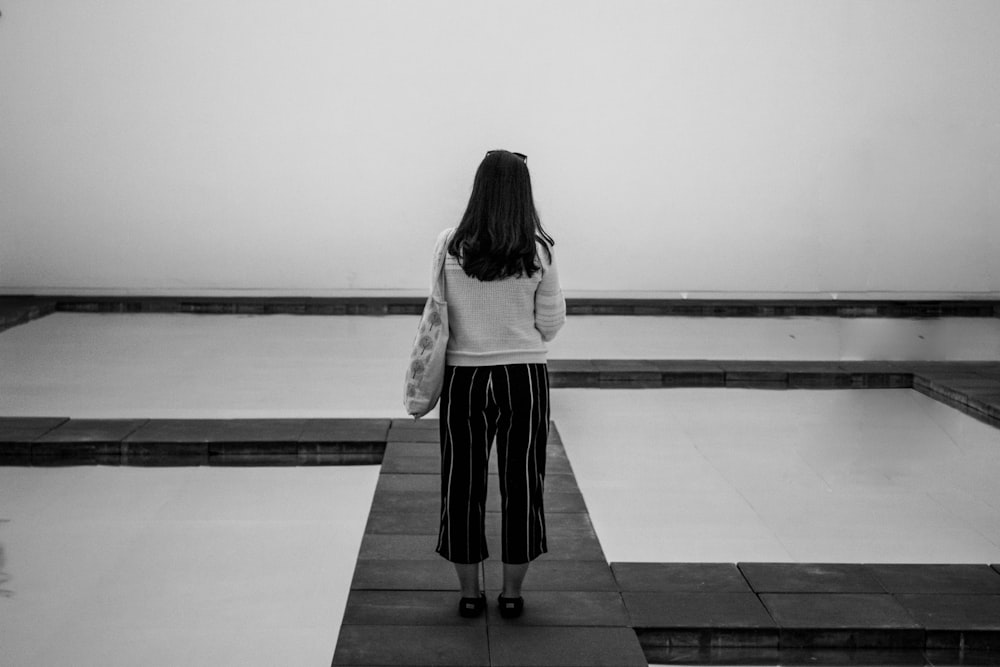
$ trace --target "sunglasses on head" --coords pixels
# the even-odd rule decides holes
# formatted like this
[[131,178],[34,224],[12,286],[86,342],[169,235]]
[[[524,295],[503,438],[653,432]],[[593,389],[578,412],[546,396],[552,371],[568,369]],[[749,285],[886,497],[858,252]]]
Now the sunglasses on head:
[[[517,152],[512,152],[513,155],[521,159],[525,162],[527,161],[527,155]],[[503,152],[499,150],[491,150],[486,152],[486,157],[493,153],[498,152]]]

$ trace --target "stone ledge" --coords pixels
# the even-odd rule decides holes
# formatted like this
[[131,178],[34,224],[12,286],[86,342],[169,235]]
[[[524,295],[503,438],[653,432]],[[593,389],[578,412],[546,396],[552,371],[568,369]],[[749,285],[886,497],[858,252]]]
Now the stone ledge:
[[[719,658],[719,650],[731,650],[728,660],[735,660],[741,651],[756,652],[767,664],[776,664],[797,651],[892,651],[886,657],[907,655],[907,651],[978,651],[999,658],[994,652],[1000,650],[1000,573],[996,565],[956,564],[737,563],[615,563],[611,565],[637,633],[649,659],[670,654],[683,655],[690,664],[709,664]],[[733,573],[739,571],[744,579],[734,580]]]
[[[227,297],[116,295],[94,296],[66,295],[43,296],[19,295],[0,297],[0,331],[52,312],[251,314],[347,315],[420,315],[426,297],[414,296],[331,297]],[[630,298],[567,298],[567,314],[574,316],[598,315],[712,317],[825,317],[858,318],[1000,317],[1000,300],[843,300],[815,299],[652,299]]]
[[107,465],[166,466],[214,465],[221,466],[370,465],[381,464],[392,422],[388,419],[227,419],[223,420],[141,419],[134,420],[0,417],[0,465],[32,466]]
[[13,327],[55,312],[57,304],[55,300],[26,297],[0,297],[0,332]]

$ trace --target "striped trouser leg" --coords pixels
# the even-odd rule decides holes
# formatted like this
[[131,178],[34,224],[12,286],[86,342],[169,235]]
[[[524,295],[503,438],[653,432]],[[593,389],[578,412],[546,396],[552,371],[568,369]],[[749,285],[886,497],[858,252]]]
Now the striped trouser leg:
[[457,367],[447,366],[440,403],[441,481],[441,523],[436,551],[445,558],[455,563],[477,563],[488,557],[485,530],[485,509],[489,453],[496,430],[495,404],[491,379],[490,367]]
[[494,368],[493,391],[498,407],[497,443],[502,511],[502,562],[514,564],[530,562],[547,551],[543,498],[546,452],[549,418],[549,394],[547,366],[543,364],[516,364]]

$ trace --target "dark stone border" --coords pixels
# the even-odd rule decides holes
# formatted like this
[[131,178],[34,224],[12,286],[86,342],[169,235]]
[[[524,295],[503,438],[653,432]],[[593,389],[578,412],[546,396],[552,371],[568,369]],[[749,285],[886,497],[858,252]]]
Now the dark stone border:
[[391,421],[387,419],[243,419],[221,420],[190,419],[114,420],[21,417],[0,417],[0,465],[17,466],[120,465],[149,466],[191,466],[206,465],[239,466],[356,465],[374,465],[382,462]]
[[[42,297],[19,295],[0,297],[0,331],[51,312],[241,314],[354,315],[419,315],[426,300],[422,297],[184,297],[107,295],[95,296],[61,295]],[[864,318],[1000,317],[1000,300],[855,300],[781,299],[651,299],[608,298],[569,298],[566,312],[571,315],[675,316],[704,317],[818,317]]]
[[13,327],[55,312],[57,304],[56,300],[31,297],[0,297],[0,332]]
[[608,359],[559,360],[549,360],[550,383],[553,388],[573,388],[630,389],[676,387],[730,387],[764,389],[864,389],[911,388],[992,426],[1000,428],[1000,362],[848,361],[663,360]]

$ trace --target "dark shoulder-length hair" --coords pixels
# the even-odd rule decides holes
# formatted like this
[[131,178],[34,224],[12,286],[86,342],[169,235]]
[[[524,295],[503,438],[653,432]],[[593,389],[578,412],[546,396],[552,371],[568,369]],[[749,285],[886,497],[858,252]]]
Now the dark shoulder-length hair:
[[536,243],[542,247],[549,259],[554,240],[544,231],[534,205],[530,180],[525,156],[504,150],[495,150],[487,153],[478,168],[467,208],[448,246],[449,253],[457,258],[465,273],[482,281],[490,281],[515,276],[531,276],[540,269]]

